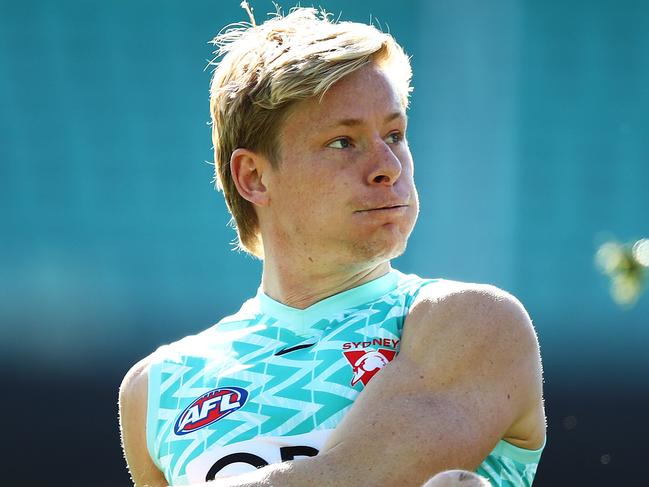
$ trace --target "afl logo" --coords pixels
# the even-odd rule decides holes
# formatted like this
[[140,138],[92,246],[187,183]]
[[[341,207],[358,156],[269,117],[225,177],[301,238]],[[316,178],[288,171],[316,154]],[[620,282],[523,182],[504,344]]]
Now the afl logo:
[[202,395],[193,401],[179,416],[175,424],[174,429],[175,435],[183,435],[196,431],[224,418],[225,417],[243,407],[247,399],[248,393],[246,390],[238,387],[222,387],[210,391]]

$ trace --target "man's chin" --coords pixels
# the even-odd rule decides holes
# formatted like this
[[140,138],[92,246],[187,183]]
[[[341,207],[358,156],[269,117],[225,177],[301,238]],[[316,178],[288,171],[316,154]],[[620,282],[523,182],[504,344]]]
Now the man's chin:
[[360,262],[362,261],[375,263],[390,260],[400,256],[404,253],[407,245],[407,238],[392,239],[380,238],[376,238],[357,242],[353,248],[353,258]]

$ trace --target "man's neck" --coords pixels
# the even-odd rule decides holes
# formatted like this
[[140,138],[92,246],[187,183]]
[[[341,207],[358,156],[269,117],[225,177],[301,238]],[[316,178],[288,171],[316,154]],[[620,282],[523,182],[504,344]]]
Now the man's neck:
[[378,278],[389,272],[391,268],[389,261],[384,262],[359,269],[345,269],[338,272],[306,271],[277,266],[272,262],[264,261],[264,267],[262,279],[262,288],[265,294],[277,301],[289,306],[300,309],[304,309],[321,300]]

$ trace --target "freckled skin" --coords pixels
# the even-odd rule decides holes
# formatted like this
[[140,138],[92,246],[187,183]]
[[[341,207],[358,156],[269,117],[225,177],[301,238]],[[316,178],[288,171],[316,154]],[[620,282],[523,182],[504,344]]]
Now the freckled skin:
[[[368,65],[337,83],[329,90],[321,101],[316,98],[301,102],[293,109],[282,130],[279,166],[264,177],[270,196],[269,207],[259,209],[264,238],[271,248],[279,249],[294,260],[321,263],[334,267],[353,266],[366,268],[376,263],[389,260],[403,252],[418,213],[418,199],[413,178],[413,160],[405,137],[406,125],[405,110],[390,80],[379,67]],[[405,205],[400,209],[389,211],[358,211],[397,203]],[[355,125],[338,124],[342,120],[357,120]],[[399,116],[388,121],[394,113]],[[271,252],[271,259],[279,256]]]

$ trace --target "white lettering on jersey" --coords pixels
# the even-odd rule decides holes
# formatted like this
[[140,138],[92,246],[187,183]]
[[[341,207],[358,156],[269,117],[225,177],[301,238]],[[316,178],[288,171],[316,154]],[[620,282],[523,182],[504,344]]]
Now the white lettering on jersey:
[[199,406],[195,405],[189,409],[189,410],[182,419],[179,424],[179,429],[182,430],[188,423],[192,423],[197,421],[200,419],[200,415]]
[[240,407],[240,405],[239,401],[235,401],[234,403],[230,403],[230,399],[232,398],[233,394],[227,394],[223,396],[220,397],[222,398],[221,402],[221,406],[220,410],[222,413],[227,411],[233,409]]
[[187,424],[192,423],[205,419],[212,410],[216,408],[219,403],[221,404],[220,412],[222,413],[241,406],[239,401],[229,402],[234,394],[230,393],[219,396],[213,397],[203,402],[202,406],[196,405],[190,408],[180,422],[179,421],[178,429],[182,431]]

